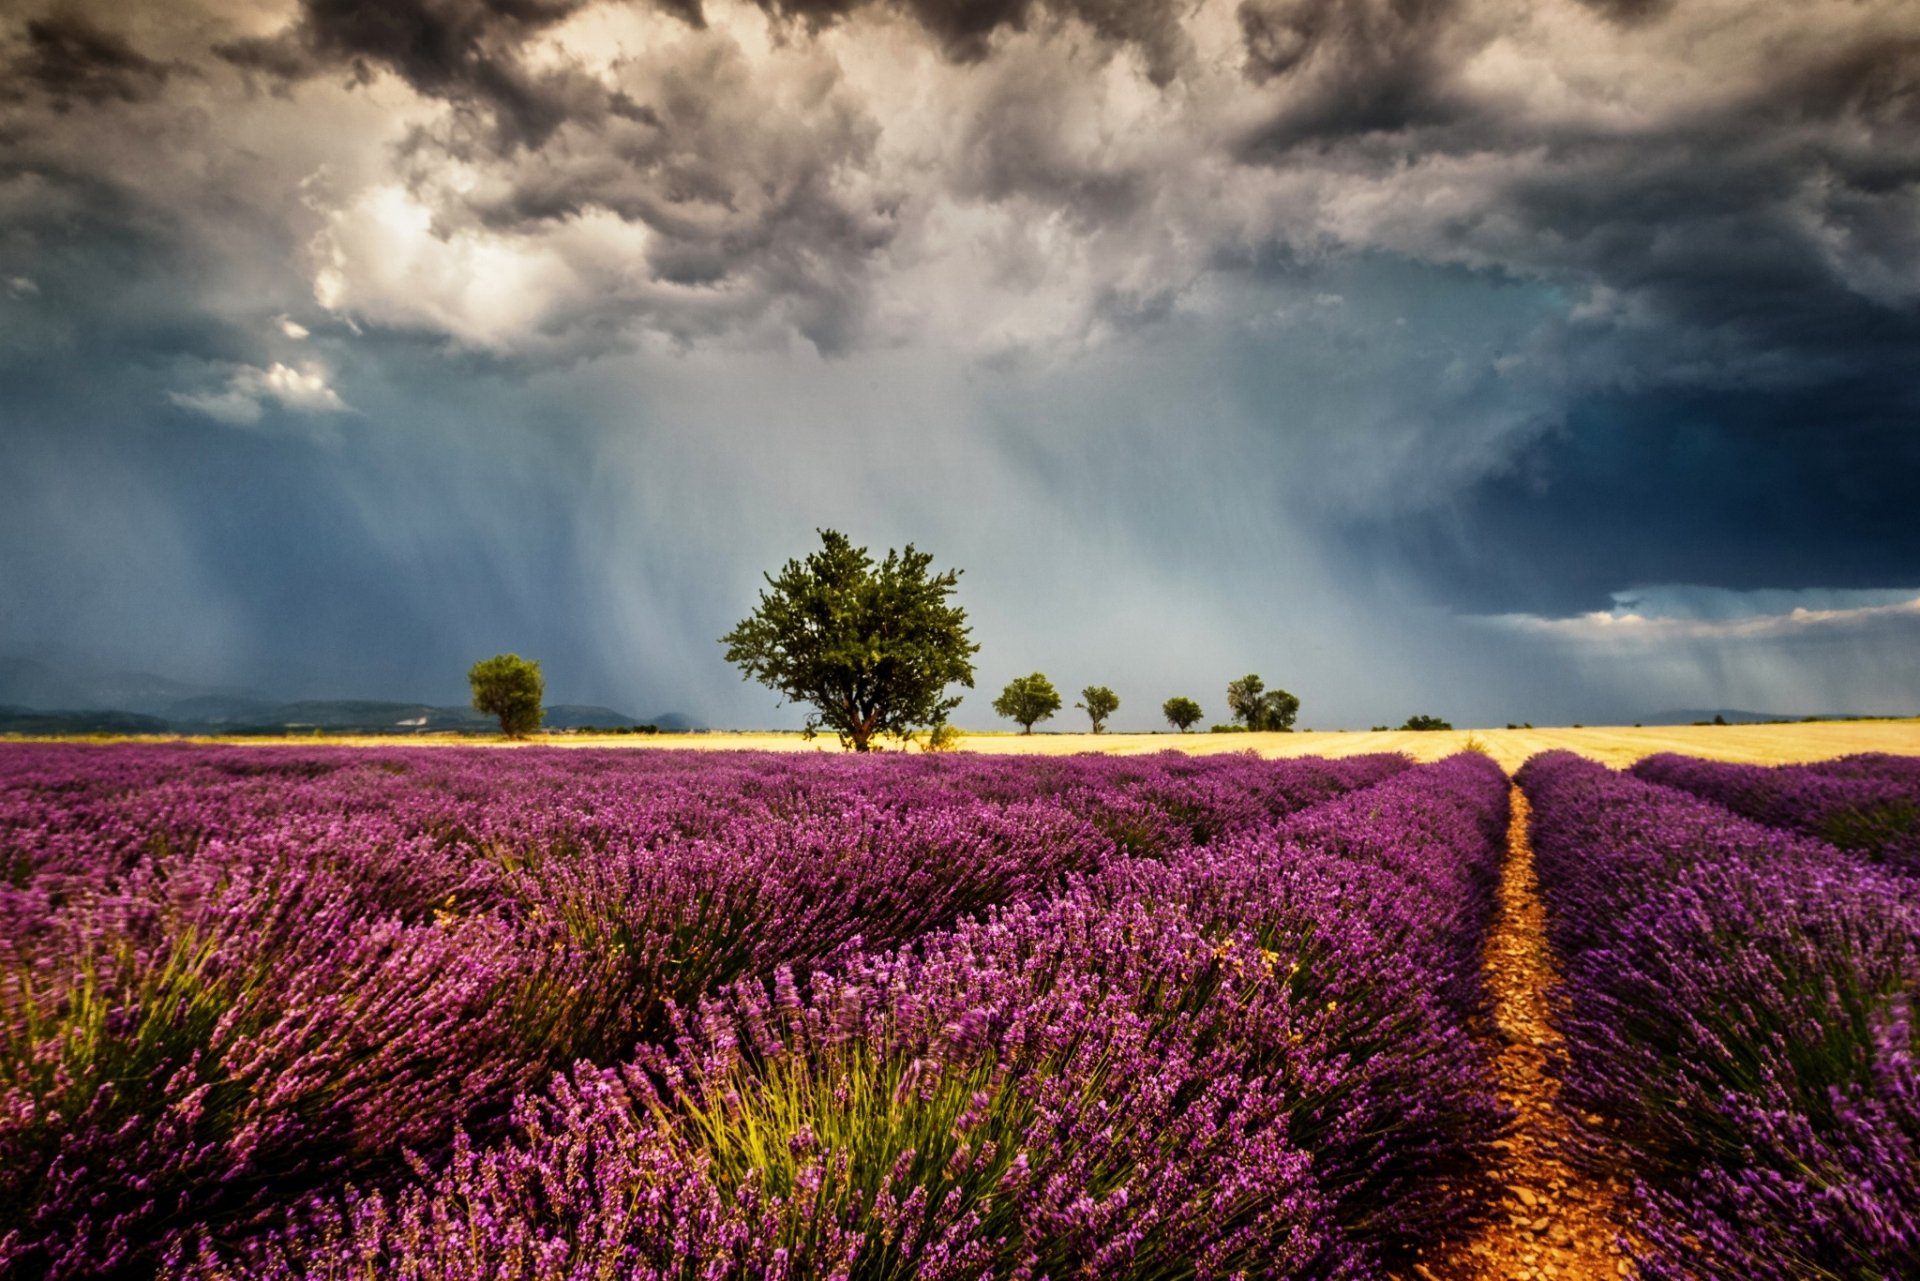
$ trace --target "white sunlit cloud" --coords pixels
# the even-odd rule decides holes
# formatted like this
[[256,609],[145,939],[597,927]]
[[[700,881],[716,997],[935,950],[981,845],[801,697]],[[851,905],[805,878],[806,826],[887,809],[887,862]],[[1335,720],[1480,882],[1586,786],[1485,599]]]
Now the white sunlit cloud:
[[296,368],[277,361],[265,369],[247,365],[233,369],[222,388],[201,392],[170,392],[168,398],[174,404],[231,426],[249,426],[259,423],[268,403],[301,414],[337,414],[351,411],[330,385],[325,371],[311,364]]
[[1782,640],[1885,623],[1920,622],[1920,588],[1869,590],[1782,590],[1745,592],[1711,588],[1664,586],[1615,593],[1613,607],[1560,618],[1521,613],[1483,617],[1478,621],[1523,634],[1580,645],[1656,647],[1677,642],[1728,642]]

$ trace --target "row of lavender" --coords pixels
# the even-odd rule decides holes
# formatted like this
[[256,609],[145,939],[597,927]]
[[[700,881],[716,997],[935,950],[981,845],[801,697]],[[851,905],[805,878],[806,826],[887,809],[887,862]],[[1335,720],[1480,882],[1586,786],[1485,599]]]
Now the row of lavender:
[[[1025,920],[1029,936],[1066,940],[1074,912],[1149,939],[1168,910],[1224,946],[1238,927],[1198,906],[1156,907],[1145,881],[1185,868],[1169,893],[1225,895],[1229,868],[1287,864],[1271,826],[1284,813],[1329,851],[1376,821],[1307,807],[1401,774],[1403,758],[1267,763],[1247,759],[1035,762],[603,754],[10,748],[0,758],[0,1271],[59,1277],[139,1270],[190,1240],[237,1240],[279,1218],[291,1189],[392,1188],[408,1151],[449,1178],[473,1160],[513,1161],[485,1143],[515,1124],[523,1139],[617,1078],[633,1124],[672,1110],[676,1135],[693,1125],[695,1088],[721,1081],[716,1010],[750,1011],[752,991],[791,992],[782,1018],[846,990],[880,993],[877,965],[913,992],[935,992],[933,950],[901,948],[931,930],[942,946],[973,949]],[[1414,917],[1360,927],[1425,947],[1414,986],[1447,1054],[1464,1055],[1457,1022],[1478,998],[1471,973],[1485,894],[1461,897],[1430,858],[1435,877]],[[911,1071],[931,1097],[955,1046],[907,1057],[879,1029],[865,1034],[876,1073]],[[1361,847],[1320,890],[1335,900],[1360,882],[1405,897]],[[721,1189],[728,1223],[781,1196],[759,1170]],[[1416,1237],[1431,1217],[1409,1209],[1404,1224],[1355,1225],[1362,1252]],[[720,993],[699,1022],[679,1021],[681,1055],[632,1049]],[[1158,964],[1147,951],[1121,957],[1113,983],[1170,984],[1124,966]],[[584,1060],[570,1086],[511,1107],[556,1070]],[[1383,1004],[1329,996],[1329,1025],[1395,1004]],[[1418,1146],[1378,1157],[1372,1184],[1421,1159]],[[1055,1059],[1015,1057],[1021,1081],[1051,1079]],[[1071,1204],[1098,1189],[1138,1198],[1096,1168]],[[1313,970],[1287,998],[1350,981]],[[483,1145],[446,1153],[457,1124]],[[1037,980],[1045,968],[1006,959],[1007,974]],[[1046,1023],[1027,1021],[1019,1044],[1044,1044]],[[1229,1081],[1210,1067],[1191,1081]]]
[[217,1279],[380,1275],[411,1278],[1378,1276],[1485,1213],[1487,1157],[1503,1126],[1483,1047],[1464,1027],[1485,1008],[1477,972],[1508,807],[1505,775],[1482,757],[1462,757],[1396,775],[1361,793],[1158,858],[1121,857],[1051,900],[1005,906],[904,947],[871,950],[799,980],[788,970],[726,986],[680,1021],[674,1040],[609,1069],[578,1068],[515,1109],[513,1135],[491,1146],[462,1140],[445,1163],[420,1163],[412,1187],[312,1198],[285,1231],[223,1251],[205,1248],[184,1270]]
[[1534,859],[1565,981],[1563,1103],[1582,1125],[1587,1157],[1638,1180],[1643,1275],[1652,1278],[1882,1278],[1920,1275],[1920,1026],[1920,898],[1915,882],[1812,839],[1747,820],[1701,798],[1558,751],[1532,759],[1517,775],[1532,804]]
[[1873,753],[1802,765],[1761,766],[1703,760],[1674,754],[1658,754],[1635,764],[1633,774],[1650,781],[1686,790],[1759,822],[1822,839],[1841,849],[1856,851],[1908,875],[1920,875],[1920,758]]

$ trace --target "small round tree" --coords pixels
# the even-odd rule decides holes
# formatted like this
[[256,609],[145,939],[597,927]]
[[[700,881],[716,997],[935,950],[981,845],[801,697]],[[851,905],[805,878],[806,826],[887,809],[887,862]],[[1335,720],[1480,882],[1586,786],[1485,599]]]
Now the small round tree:
[[1203,710],[1195,700],[1182,696],[1177,696],[1167,700],[1163,705],[1163,714],[1168,723],[1181,733],[1187,732],[1204,717]]
[[1411,715],[1400,728],[1404,731],[1429,731],[1450,730],[1454,727],[1442,718],[1424,714]]
[[473,707],[479,712],[497,717],[503,734],[511,738],[522,738],[540,726],[543,718],[543,680],[538,662],[523,659],[508,652],[475,663],[469,671]]
[[1120,706],[1120,699],[1109,687],[1089,686],[1082,690],[1081,700],[1076,707],[1087,712],[1090,718],[1093,734],[1103,733],[1106,721]]
[[1059,695],[1046,677],[1038,672],[1010,681],[999,697],[994,700],[992,707],[997,714],[1007,717],[1022,725],[1023,733],[1030,734],[1035,723],[1050,717],[1063,706]]

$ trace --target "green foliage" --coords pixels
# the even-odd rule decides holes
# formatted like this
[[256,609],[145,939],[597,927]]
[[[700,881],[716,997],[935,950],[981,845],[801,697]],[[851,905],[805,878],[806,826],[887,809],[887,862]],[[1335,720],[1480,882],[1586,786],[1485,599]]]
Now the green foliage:
[[1082,701],[1074,706],[1087,712],[1090,718],[1093,733],[1098,734],[1103,732],[1106,720],[1120,707],[1120,699],[1110,688],[1101,686],[1088,686],[1081,693]]
[[540,726],[543,716],[542,701],[544,686],[539,664],[507,652],[475,663],[469,672],[473,706],[479,712],[497,717],[503,734],[513,738],[524,737]]
[[1162,707],[1163,715],[1170,725],[1182,733],[1186,733],[1203,718],[1204,714],[1198,702],[1183,696],[1177,696],[1167,700]]
[[961,735],[960,730],[951,723],[941,722],[931,727],[920,741],[921,751],[935,753],[952,751],[958,748]]
[[[880,1056],[859,1040],[832,1045],[823,1038],[807,1054],[788,1047],[754,1067],[742,1059],[722,1075],[680,1095],[675,1113],[662,1112],[662,1120],[682,1128],[710,1161],[714,1179],[732,1194],[755,1187],[778,1198],[779,1245],[804,1257],[824,1252],[822,1237],[834,1224],[857,1223],[869,1228],[873,1249],[862,1254],[858,1276],[903,1279],[917,1275],[911,1259],[900,1254],[945,1213],[975,1211],[984,1218],[982,1237],[1005,1236],[1015,1228],[1012,1197],[994,1197],[1020,1169],[1036,1120],[1037,1104],[989,1060],[951,1065],[898,1055]],[[911,1191],[924,1185],[933,1195],[917,1199]]]
[[1024,733],[1030,734],[1034,723],[1050,717],[1062,707],[1060,697],[1048,679],[1043,674],[1036,672],[1024,677],[1018,677],[1008,683],[1001,695],[994,700],[992,707],[997,714],[1007,717],[1022,725]]
[[1280,689],[1267,690],[1261,678],[1254,673],[1228,683],[1227,702],[1231,714],[1251,731],[1291,731],[1300,706],[1298,697]]
[[905,737],[918,727],[941,724],[961,698],[945,696],[949,684],[973,687],[972,643],[963,610],[949,602],[961,571],[928,574],[932,557],[908,544],[903,551],[890,550],[880,564],[837,531],[822,529],[822,548],[801,561],[789,560],[778,576],[768,575],[755,612],[721,639],[728,660],[790,701],[814,706],[805,729],[810,738],[823,725],[854,750],[868,751],[876,734]]
[[1400,728],[1405,731],[1427,731],[1450,730],[1454,727],[1448,722],[1438,717],[1421,714],[1417,714],[1409,717]]

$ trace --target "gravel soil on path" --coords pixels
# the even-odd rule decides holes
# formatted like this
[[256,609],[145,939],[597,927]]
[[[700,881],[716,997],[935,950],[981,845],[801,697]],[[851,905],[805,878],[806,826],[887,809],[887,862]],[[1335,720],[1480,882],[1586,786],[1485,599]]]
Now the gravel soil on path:
[[1515,1111],[1516,1125],[1499,1147],[1504,1159],[1498,1180],[1507,1188],[1501,1216],[1466,1243],[1445,1256],[1418,1264],[1406,1277],[1427,1281],[1470,1281],[1549,1278],[1555,1281],[1596,1281],[1634,1275],[1615,1244],[1622,1227],[1619,1209],[1629,1203],[1624,1189],[1596,1183],[1569,1165],[1561,1154],[1569,1126],[1554,1102],[1558,1086],[1546,1070],[1549,1056],[1561,1048],[1552,1021],[1548,996],[1558,978],[1544,932],[1544,909],[1538,894],[1527,830],[1528,802],[1517,786],[1512,793],[1512,820],[1495,921],[1486,946],[1484,966],[1494,1003],[1500,1097]]

